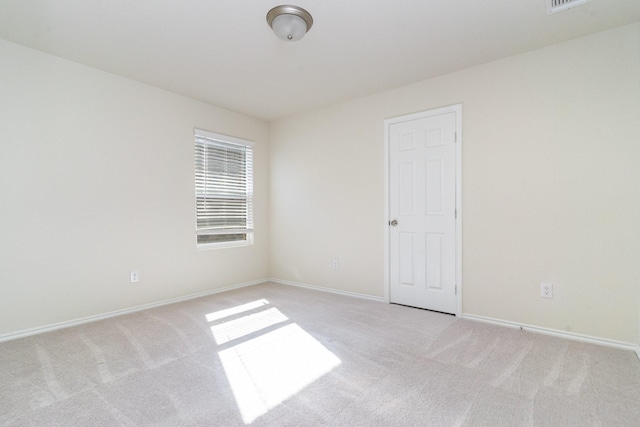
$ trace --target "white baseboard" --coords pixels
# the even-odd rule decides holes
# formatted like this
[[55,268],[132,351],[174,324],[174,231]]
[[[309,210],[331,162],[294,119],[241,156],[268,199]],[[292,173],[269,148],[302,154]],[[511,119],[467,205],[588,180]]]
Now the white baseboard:
[[268,282],[268,278],[254,281],[238,284],[203,292],[192,294],[185,296],[142,305],[92,316],[62,322],[0,335],[0,342],[2,342],[66,328],[106,319],[171,304],[215,294],[231,290]]
[[525,324],[497,319],[481,316],[467,314],[463,314],[461,318],[470,320],[493,324],[506,327],[525,330],[536,333],[558,337],[581,342],[604,346],[631,351],[635,351],[640,359],[640,347],[630,343],[612,340],[575,333],[558,330]]
[[301,283],[279,279],[271,278],[269,282],[285,285],[299,287],[304,288],[336,294],[346,296],[354,297],[379,302],[384,302],[384,298],[363,294],[340,290]]
[[[581,342],[610,347],[625,350],[634,351],[640,360],[640,345],[636,345],[629,343],[574,333],[547,328],[486,317],[468,314],[463,314],[460,318],[481,322],[494,324],[500,326],[526,330],[532,332],[571,340]],[[369,295],[350,292],[301,283],[273,278],[268,281],[284,285],[299,287],[342,295],[360,298],[380,302],[385,302],[384,297],[377,297]]]
[[[272,278],[242,283],[212,290],[124,309],[87,317],[4,334],[0,335],[0,342],[16,339],[53,331],[132,313],[215,294],[268,282],[310,289],[379,302],[385,302],[384,298],[368,295],[284,280]],[[526,330],[537,333],[583,342],[626,350],[634,351],[640,360],[640,346],[628,343],[557,330],[470,314],[463,314],[461,318],[507,327]]]

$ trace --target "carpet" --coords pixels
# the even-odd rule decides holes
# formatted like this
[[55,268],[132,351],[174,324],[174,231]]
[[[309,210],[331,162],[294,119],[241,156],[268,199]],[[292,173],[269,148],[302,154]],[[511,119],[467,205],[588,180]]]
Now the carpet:
[[0,426],[501,426],[625,426],[640,425],[640,363],[635,353],[456,318],[438,313],[272,283],[266,283],[0,344]]

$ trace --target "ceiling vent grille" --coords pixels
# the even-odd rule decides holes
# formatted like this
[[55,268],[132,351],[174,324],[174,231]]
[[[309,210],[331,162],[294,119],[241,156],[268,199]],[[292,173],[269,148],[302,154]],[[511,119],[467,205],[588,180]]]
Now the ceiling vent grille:
[[585,4],[592,0],[547,0],[547,14],[551,14],[563,11],[567,9]]

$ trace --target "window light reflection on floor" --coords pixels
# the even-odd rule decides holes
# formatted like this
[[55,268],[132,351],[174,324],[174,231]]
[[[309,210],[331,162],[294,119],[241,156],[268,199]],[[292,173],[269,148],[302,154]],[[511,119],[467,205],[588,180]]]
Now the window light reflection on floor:
[[210,327],[216,342],[219,345],[264,329],[270,326],[287,321],[289,319],[274,307],[254,314],[249,315]]
[[263,299],[255,301],[237,306],[227,309],[220,310],[206,315],[207,322],[213,322],[233,315],[238,314],[262,307],[269,304],[267,300]]
[[[224,316],[220,316],[220,311],[206,316],[220,320],[227,316],[235,316],[228,321],[211,326],[215,339],[228,344],[218,354],[245,424],[249,424],[329,372],[341,363],[340,359],[298,325],[290,321],[284,314],[264,300],[259,300],[263,302],[257,305],[258,301],[229,309]],[[251,314],[240,317],[236,315],[253,309]],[[252,338],[241,339],[252,333]],[[261,335],[257,332],[261,330],[266,330]],[[255,312],[261,306],[263,311]],[[273,325],[283,324],[274,329]],[[235,339],[238,343],[233,345]]]

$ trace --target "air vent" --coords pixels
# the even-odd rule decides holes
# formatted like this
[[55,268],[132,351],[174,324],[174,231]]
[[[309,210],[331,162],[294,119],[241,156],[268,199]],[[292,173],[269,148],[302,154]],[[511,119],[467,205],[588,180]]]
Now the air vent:
[[587,3],[592,0],[547,0],[547,14],[551,14],[559,12],[578,6],[583,5]]

